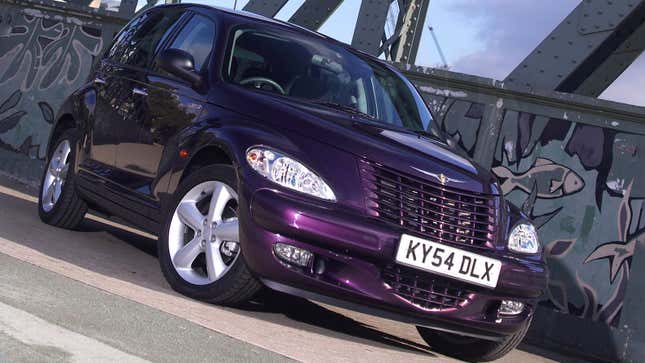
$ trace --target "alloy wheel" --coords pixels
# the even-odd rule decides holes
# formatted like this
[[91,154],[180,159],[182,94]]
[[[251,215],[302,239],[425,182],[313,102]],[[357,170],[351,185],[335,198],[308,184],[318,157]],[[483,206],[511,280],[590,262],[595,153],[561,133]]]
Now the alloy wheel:
[[212,283],[220,279],[230,270],[240,253],[239,240],[239,225],[237,215],[237,205],[238,197],[236,192],[226,184],[218,181],[209,181],[198,184],[185,194],[175,209],[169,229],[168,244],[168,249],[173,266],[178,274],[186,281],[195,285],[203,285]]
[[46,175],[43,183],[41,195],[42,208],[45,212],[49,212],[52,210],[62,194],[62,190],[69,170],[69,157],[71,150],[71,146],[69,140],[63,140],[57,147],[51,157],[46,171]]

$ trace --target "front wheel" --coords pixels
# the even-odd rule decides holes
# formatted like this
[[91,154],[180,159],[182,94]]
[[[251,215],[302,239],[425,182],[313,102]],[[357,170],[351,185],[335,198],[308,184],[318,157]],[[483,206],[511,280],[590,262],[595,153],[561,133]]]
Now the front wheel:
[[250,300],[260,289],[262,285],[251,273],[247,267],[239,241],[238,202],[237,186],[234,169],[226,165],[213,165],[198,170],[187,177],[178,188],[173,206],[168,214],[164,229],[159,240],[159,261],[165,277],[173,289],[192,298],[225,305],[236,305]]
[[431,348],[439,353],[472,362],[485,362],[499,359],[507,354],[517,347],[523,340],[530,326],[532,319],[532,315],[517,332],[507,337],[500,341],[491,341],[438,331],[423,327],[416,327],[424,341],[431,346]]

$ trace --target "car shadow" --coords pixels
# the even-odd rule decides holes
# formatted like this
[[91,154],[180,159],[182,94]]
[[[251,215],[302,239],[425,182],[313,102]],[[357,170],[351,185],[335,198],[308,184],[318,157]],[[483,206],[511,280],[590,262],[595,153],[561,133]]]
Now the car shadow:
[[[239,312],[247,312],[258,318],[280,324],[294,325],[299,322],[298,328],[302,328],[302,323],[312,331],[321,328],[334,332],[369,341],[386,345],[397,349],[426,354],[435,357],[428,346],[416,343],[407,339],[383,332],[374,327],[348,317],[305,299],[275,291],[265,288],[254,300],[236,308],[225,308]],[[91,220],[85,219],[79,231],[84,232],[106,232],[127,244],[153,257],[157,258],[156,240],[132,233],[116,227]]]
[[[0,190],[0,227],[0,237],[37,251],[46,256],[63,261],[93,272],[166,294],[175,294],[163,278],[157,262],[156,240],[140,233],[130,232],[114,225],[86,218],[77,231],[62,230],[43,224],[38,218],[37,208],[32,197],[20,196]],[[237,308],[220,307],[231,312],[282,325],[364,344],[432,357],[436,357],[427,346],[414,341],[409,337],[392,334],[307,300],[267,290],[255,300]]]
[[[295,326],[299,323],[297,328],[303,328],[318,332],[320,328],[325,329],[336,334],[342,334],[359,339],[381,344],[404,351],[426,354],[430,357],[435,357],[428,345],[420,344],[409,339],[384,332],[375,327],[361,322],[305,299],[271,290],[267,288],[260,293],[253,301],[235,308],[224,308],[232,311],[244,312],[257,318],[284,325]],[[602,362],[589,357],[583,358],[577,357],[575,351],[565,351],[557,343],[540,341],[536,340],[535,333],[529,334],[524,342],[516,348],[530,354],[565,363]],[[86,219],[83,224],[82,231],[91,232],[106,232],[125,243],[147,254],[152,257],[157,258],[156,240],[148,238],[102,223]],[[541,323],[535,323],[531,331],[544,329]],[[617,352],[608,353],[617,357]],[[606,349],[615,349],[610,346]]]
[[280,314],[294,321],[348,335],[377,342],[404,350],[428,354],[435,356],[431,352],[429,347],[379,330],[374,327],[351,318],[305,299],[266,289],[253,302],[237,308],[246,311],[268,312]]

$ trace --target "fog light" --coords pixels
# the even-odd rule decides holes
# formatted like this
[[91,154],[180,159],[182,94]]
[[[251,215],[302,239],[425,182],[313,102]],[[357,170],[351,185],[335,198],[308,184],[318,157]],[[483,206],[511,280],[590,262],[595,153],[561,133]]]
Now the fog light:
[[303,267],[307,267],[312,259],[313,255],[312,253],[306,250],[290,245],[282,243],[276,243],[274,246],[274,250],[277,256],[281,259],[288,263],[297,265]]
[[503,300],[499,308],[498,313],[501,315],[517,315],[521,313],[524,309],[524,303],[516,301],[508,300]]

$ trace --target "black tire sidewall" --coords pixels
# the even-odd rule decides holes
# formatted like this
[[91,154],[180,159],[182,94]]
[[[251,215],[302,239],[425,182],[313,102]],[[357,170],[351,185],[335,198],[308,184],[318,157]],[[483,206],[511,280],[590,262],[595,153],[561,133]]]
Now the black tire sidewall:
[[163,274],[173,289],[180,293],[196,299],[217,302],[219,297],[225,297],[238,283],[238,277],[249,273],[242,250],[231,268],[218,280],[206,285],[195,285],[184,280],[177,272],[172,263],[168,247],[168,236],[173,215],[179,203],[185,194],[198,184],[209,181],[219,181],[225,183],[237,192],[237,180],[234,167],[226,165],[211,165],[198,170],[190,174],[180,185],[169,208],[165,211],[166,217],[158,242],[158,256]]
[[496,360],[504,356],[514,349],[521,343],[527,332],[534,316],[530,316],[522,325],[519,330],[500,341],[492,341],[480,339],[476,339],[472,342],[461,344],[455,343],[453,339],[459,339],[459,335],[434,330],[422,327],[416,327],[424,341],[430,345],[432,349],[440,353],[472,362],[484,362]]

